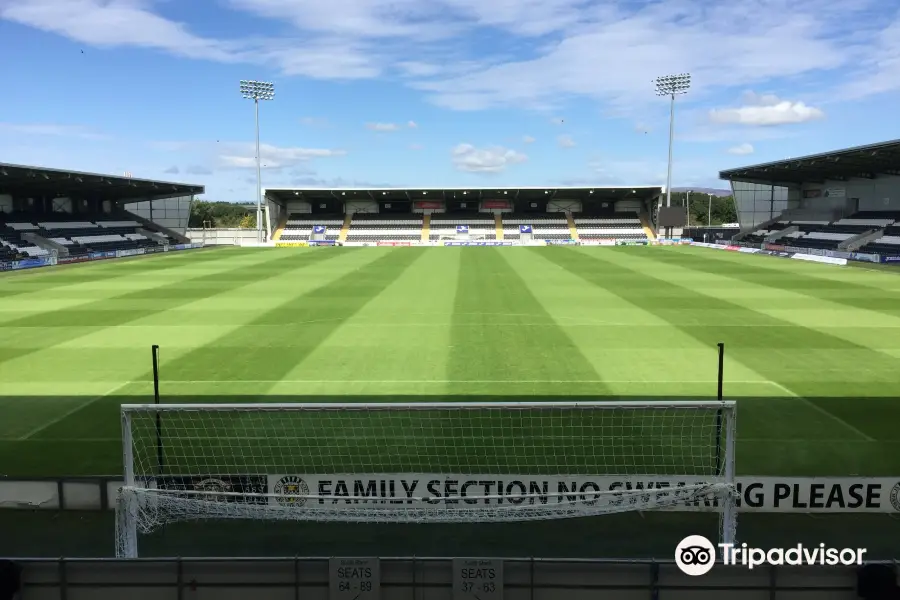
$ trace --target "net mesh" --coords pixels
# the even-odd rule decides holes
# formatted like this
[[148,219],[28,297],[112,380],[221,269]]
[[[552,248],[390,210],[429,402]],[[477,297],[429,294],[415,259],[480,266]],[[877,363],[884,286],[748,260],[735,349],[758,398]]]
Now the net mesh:
[[172,522],[201,519],[249,519],[377,522],[487,522],[541,520],[664,508],[679,504],[723,512],[723,532],[734,527],[734,517],[726,509],[733,493],[733,469],[728,470],[727,438],[733,434],[734,405],[710,402],[658,404],[579,403],[308,405],[216,405],[123,407],[126,483],[117,501],[119,555],[133,554],[136,532],[146,533]]

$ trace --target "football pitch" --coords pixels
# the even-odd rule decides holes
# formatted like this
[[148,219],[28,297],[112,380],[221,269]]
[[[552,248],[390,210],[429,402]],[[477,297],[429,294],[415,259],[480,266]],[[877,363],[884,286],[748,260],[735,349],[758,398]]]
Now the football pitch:
[[[376,402],[645,400],[715,400],[718,341],[726,344],[724,396],[738,401],[736,468],[739,475],[900,475],[900,443],[896,431],[900,408],[900,277],[891,272],[837,267],[687,247],[543,248],[225,248],[0,275],[0,474],[8,477],[114,475],[123,472],[119,404],[153,402],[150,345],[160,344],[161,402]],[[458,458],[427,451],[432,430],[419,428],[424,457],[450,470]],[[371,433],[357,422],[351,430],[370,440],[394,431],[373,422]],[[524,466],[542,446],[537,440],[518,457]],[[302,441],[327,437],[316,427]],[[227,447],[228,427],[214,435]],[[542,434],[530,425],[535,441]]]

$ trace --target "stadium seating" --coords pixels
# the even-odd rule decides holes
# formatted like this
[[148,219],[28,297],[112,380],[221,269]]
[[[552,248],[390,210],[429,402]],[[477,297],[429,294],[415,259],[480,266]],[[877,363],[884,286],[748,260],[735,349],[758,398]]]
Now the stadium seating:
[[307,213],[292,213],[289,216],[282,235],[280,239],[286,241],[305,241],[309,240],[312,234],[312,230],[314,226],[322,226],[326,227],[324,240],[338,240],[345,218],[341,215],[315,215]]
[[[114,215],[73,215],[61,213],[42,214],[28,213],[14,213],[6,215],[6,224],[3,233],[4,246],[16,246],[23,255],[40,256],[48,254],[48,251],[24,240],[23,235],[30,232],[66,248],[70,256],[79,256],[91,252],[125,250],[156,246],[161,243],[138,232],[142,225],[136,221]],[[168,243],[178,243],[169,238]]]
[[788,234],[778,239],[778,244],[800,248],[827,250],[837,250],[842,243],[858,235],[868,232],[881,232],[883,236],[859,248],[859,252],[890,255],[900,255],[900,247],[895,239],[900,240],[900,226],[895,225],[900,219],[900,211],[861,211],[835,221],[807,220],[782,220],[744,236],[741,241],[748,243],[763,243],[766,237],[789,226],[796,227],[797,231]]
[[434,241],[442,239],[457,237],[457,226],[468,226],[470,239],[496,240],[496,228],[494,215],[490,213],[464,213],[460,214],[444,213],[436,213],[431,216],[429,239]]
[[574,214],[573,218],[579,238],[584,240],[601,239],[635,240],[643,239],[647,237],[637,213],[629,212],[621,212],[611,216],[595,216],[578,213]]
[[531,225],[533,239],[542,240],[569,239],[571,235],[565,213],[526,213],[520,214],[510,213],[503,216],[502,222],[504,239],[513,240],[521,238],[520,225]]
[[424,222],[422,214],[362,213],[357,213],[353,215],[346,240],[352,242],[405,241],[420,241]]
[[22,235],[37,228],[33,224],[7,223],[5,225],[0,223],[0,261],[7,261],[18,260],[24,258],[46,256],[49,252],[24,239]]

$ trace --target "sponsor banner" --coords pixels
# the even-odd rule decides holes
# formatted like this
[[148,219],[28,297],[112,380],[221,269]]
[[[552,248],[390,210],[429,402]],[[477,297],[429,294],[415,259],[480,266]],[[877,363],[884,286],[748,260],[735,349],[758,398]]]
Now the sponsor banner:
[[350,247],[371,247],[376,245],[372,242],[358,242],[350,241],[348,242],[344,242],[343,246]]
[[804,190],[803,195],[804,198],[817,198],[822,196],[823,191],[820,189],[807,189],[809,190]]
[[730,251],[739,251],[741,247],[733,245],[729,245],[725,247],[725,250]]
[[308,244],[310,247],[321,246],[336,246],[337,244],[336,240],[320,240],[316,241],[309,241]]
[[195,242],[190,244],[190,247],[193,249],[203,248],[204,247],[204,243],[202,242]]
[[142,255],[144,254],[144,248],[136,248],[138,249],[133,249],[119,250],[115,252],[116,257],[128,257]]
[[177,244],[173,246],[174,251],[175,250],[182,250],[190,248],[192,246],[189,244]]
[[167,251],[167,246],[157,245],[144,248],[145,254],[161,253]]
[[[628,476],[443,475],[431,474],[369,474],[315,475],[268,475],[269,502],[274,505],[324,509],[344,505],[401,505],[440,510],[441,505],[456,508],[509,505],[524,506],[563,504],[574,513],[590,511],[600,497],[608,498],[609,504],[627,506],[629,510],[641,510],[642,505],[653,506],[682,497],[664,510],[683,512],[708,510],[720,504],[715,495],[699,496],[678,490],[686,486],[713,483],[705,479],[658,476]],[[900,513],[900,476],[891,478],[790,478],[745,476],[737,478],[737,507],[743,512],[806,513]],[[615,492],[643,492],[626,496]],[[307,499],[302,496],[321,496]]]
[[443,208],[443,203],[439,202],[430,201],[418,201],[414,203],[414,208],[417,209],[430,210],[434,210]]
[[274,247],[309,247],[309,243],[305,241],[298,241],[294,242],[276,242]]
[[12,270],[26,269],[50,266],[52,263],[49,257],[37,257],[33,258],[27,258],[12,262]]
[[13,266],[13,262],[9,261],[0,261],[0,272],[12,270]]
[[577,241],[570,239],[566,240],[544,240],[546,245],[577,245]]
[[741,247],[738,251],[742,253],[754,254],[760,252],[760,249],[756,248],[748,247]]
[[510,205],[508,201],[493,200],[490,200],[482,202],[482,209],[509,209]]
[[765,244],[764,245],[764,249],[772,251],[783,251],[785,250],[785,246],[779,244],[775,244],[767,243]]
[[375,244],[378,246],[397,247],[410,247],[413,243],[409,241],[379,241]]
[[616,246],[616,240],[584,240],[580,242],[580,245],[587,246]]
[[88,262],[92,260],[89,255],[83,255],[81,256],[64,256],[57,259],[58,264],[64,264],[77,263]]
[[[620,240],[616,240],[614,245],[621,246],[646,246],[650,243],[646,240],[636,241]],[[663,243],[663,245],[670,245],[672,244],[667,244]]]
[[830,250],[824,250],[824,256],[835,258],[847,259],[848,261],[851,257],[851,253],[842,251]]
[[850,259],[856,261],[879,263],[881,262],[881,256],[876,254],[863,253],[852,252],[850,255]]
[[497,241],[447,241],[443,242],[444,247],[461,246],[513,246],[513,242]]
[[847,265],[847,259],[837,258],[807,254],[794,254],[791,258],[799,260],[828,264],[839,265],[843,266]]
[[706,248],[724,250],[726,247],[718,244],[713,244],[702,242],[694,242],[690,245]]
[[266,476],[250,475],[212,475],[208,476],[170,476],[153,478],[148,481],[148,487],[153,489],[182,492],[216,493],[235,494],[219,496],[220,501],[230,503],[253,504],[266,504],[270,500],[264,495],[268,493],[267,480]]
[[824,197],[837,198],[842,198],[846,196],[846,190],[843,188],[829,188],[824,191]]
[[882,262],[885,263],[894,263],[892,264],[900,263],[900,256],[882,256]]
[[800,248],[791,246],[786,246],[783,251],[789,252],[792,253],[805,253],[805,249]]
[[89,260],[98,260],[102,259],[115,258],[117,254],[113,251],[108,252],[92,252],[88,254]]

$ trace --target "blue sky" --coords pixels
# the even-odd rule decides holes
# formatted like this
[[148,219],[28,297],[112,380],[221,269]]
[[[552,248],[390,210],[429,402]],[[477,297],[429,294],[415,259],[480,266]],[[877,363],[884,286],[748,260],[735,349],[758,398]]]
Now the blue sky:
[[255,189],[253,103],[239,96],[239,79],[275,81],[276,99],[261,106],[263,186],[381,186],[614,185],[665,183],[669,102],[654,95],[654,77],[690,71],[694,87],[677,104],[674,186],[726,187],[716,177],[721,169],[900,137],[900,4],[873,0],[793,0],[592,2],[569,0],[0,0],[0,44],[5,84],[0,107],[0,161],[206,184],[208,199],[252,201]]

